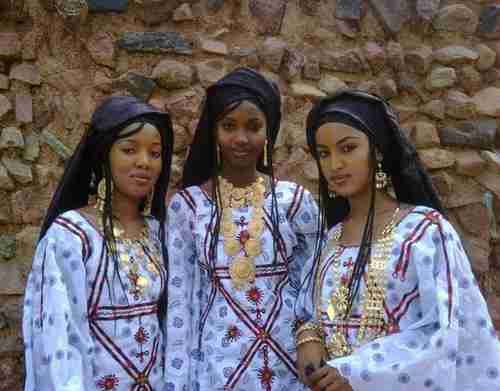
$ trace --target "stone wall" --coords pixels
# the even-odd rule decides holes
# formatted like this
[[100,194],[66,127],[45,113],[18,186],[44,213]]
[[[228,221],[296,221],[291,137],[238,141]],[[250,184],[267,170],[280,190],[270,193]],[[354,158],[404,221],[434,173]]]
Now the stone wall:
[[88,13],[76,0],[9,0],[0,2],[0,283],[0,391],[22,389],[22,350],[20,331],[23,287],[30,264],[39,225],[64,164],[84,130],[97,103],[111,93],[136,95],[172,113],[175,123],[174,186],[179,180],[183,160],[194,129],[205,87],[242,63],[260,70],[279,84],[283,95],[284,122],[275,154],[279,174],[316,190],[317,172],[306,152],[303,121],[312,101],[347,85],[379,93],[392,101],[431,175],[456,225],[467,239],[473,266],[497,324],[500,328],[500,248],[496,224],[500,219],[500,134],[497,130],[500,113],[500,42],[500,7],[494,1],[376,0],[88,0]]

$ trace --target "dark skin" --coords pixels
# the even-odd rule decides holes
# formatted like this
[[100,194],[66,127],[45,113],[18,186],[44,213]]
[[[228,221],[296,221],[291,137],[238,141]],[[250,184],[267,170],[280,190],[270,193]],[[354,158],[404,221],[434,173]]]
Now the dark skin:
[[[362,239],[363,231],[369,210],[372,193],[372,174],[376,164],[371,159],[369,139],[364,133],[350,126],[339,123],[325,123],[316,131],[316,142],[321,170],[328,184],[329,190],[348,199],[351,207],[350,215],[344,220],[343,232],[340,241],[344,246],[359,245]],[[314,391],[353,391],[347,379],[340,374],[336,368],[320,364],[326,359],[326,352],[322,344],[318,342],[312,342],[299,346],[297,363],[301,379]],[[383,191],[376,190],[374,225],[374,239],[379,236],[392,217],[399,204]],[[304,368],[310,364],[315,371],[307,377]],[[307,331],[300,338],[314,336],[313,332]],[[405,213],[400,211],[396,219],[401,218]]]
[[[130,136],[117,140],[111,148],[109,156],[113,183],[113,194],[112,203],[113,213],[119,220],[125,231],[125,237],[135,237],[139,236],[144,226],[144,219],[140,211],[140,204],[153,190],[162,170],[162,160],[161,155],[162,147],[160,133],[153,125],[145,124],[140,131]],[[97,226],[97,210],[92,206],[88,206],[80,210],[89,220]],[[125,134],[138,128],[139,124],[131,124],[120,133]]]
[[[257,176],[257,164],[263,153],[266,139],[266,120],[264,115],[260,109],[252,103],[248,101],[242,101],[235,109],[230,111],[222,118],[217,122],[216,131],[216,136],[222,161],[221,175],[235,186],[240,187],[246,186],[254,182]],[[208,181],[202,187],[210,194],[212,190],[212,182]]]

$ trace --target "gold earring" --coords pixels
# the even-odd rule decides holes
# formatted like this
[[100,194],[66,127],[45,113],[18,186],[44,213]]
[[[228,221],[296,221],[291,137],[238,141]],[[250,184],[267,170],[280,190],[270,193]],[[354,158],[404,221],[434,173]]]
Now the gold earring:
[[268,158],[267,160],[268,154],[267,156],[268,143],[267,139],[266,139],[264,147],[263,158],[263,163],[264,167],[267,167],[268,165]]
[[218,144],[216,144],[216,163],[217,167],[220,167],[221,165],[221,163],[220,148]]
[[386,188],[388,183],[388,179],[387,175],[382,169],[382,165],[380,161],[379,161],[377,166],[377,170],[375,174],[376,178],[375,179],[375,183],[376,189],[381,190],[385,189]]
[[[107,190],[106,179],[102,178],[98,185],[97,190],[97,195],[96,208],[102,213],[103,213]],[[110,194],[112,194],[113,189],[113,185],[111,181]]]

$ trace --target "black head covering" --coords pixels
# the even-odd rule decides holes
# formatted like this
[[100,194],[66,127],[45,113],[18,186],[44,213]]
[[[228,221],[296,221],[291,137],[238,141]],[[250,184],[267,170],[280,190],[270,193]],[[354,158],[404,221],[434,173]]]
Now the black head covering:
[[[130,96],[113,96],[108,98],[97,108],[92,117],[90,125],[66,165],[63,176],[53,197],[42,226],[40,239],[57,216],[66,211],[83,207],[88,204],[89,195],[96,192],[91,186],[92,174],[99,181],[103,176],[102,165],[107,156],[102,156],[102,145],[111,144],[117,137],[121,130],[130,124],[139,120],[145,123],[150,123],[160,130],[162,141],[162,160],[164,164],[158,182],[165,181],[164,186],[168,183],[173,143],[173,133],[171,121],[169,115],[142,101]],[[152,215],[160,219],[158,208],[159,202],[165,202],[159,199],[157,182],[152,203]]]
[[[267,126],[268,151],[272,151],[279,129],[281,118],[281,98],[277,86],[257,72],[249,68],[237,68],[209,87],[206,92],[206,97],[202,113],[196,129],[195,135],[183,170],[183,187],[202,184],[214,175],[216,170],[216,143],[215,130],[217,122],[228,109],[234,105],[246,100],[255,104],[265,115]],[[258,170],[266,173],[266,168],[259,163]]]
[[[425,205],[443,211],[442,205],[429,177],[418,156],[415,148],[409,140],[400,126],[398,116],[387,101],[380,97],[361,91],[350,89],[345,89],[330,97],[325,98],[315,105],[309,114],[307,120],[307,140],[309,148],[314,157],[318,160],[315,136],[316,130],[325,123],[330,122],[344,123],[365,133],[378,152],[382,153],[382,170],[390,176],[397,199],[401,202],[417,205]],[[342,220],[348,211],[347,201],[341,197],[337,197],[329,201],[328,207],[330,214],[327,218],[329,227]]]

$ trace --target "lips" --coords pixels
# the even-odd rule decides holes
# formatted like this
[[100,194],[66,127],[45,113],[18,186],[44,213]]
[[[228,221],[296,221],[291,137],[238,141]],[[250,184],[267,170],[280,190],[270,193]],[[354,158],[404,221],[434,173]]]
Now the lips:
[[245,150],[232,150],[232,154],[236,157],[237,157],[241,158],[246,157],[250,155],[251,151]]
[[330,182],[335,185],[338,186],[340,186],[344,184],[351,176],[349,175],[336,175],[338,176],[331,177]]
[[133,174],[129,176],[138,184],[141,185],[146,185],[150,183],[151,181],[151,177],[145,174]]

